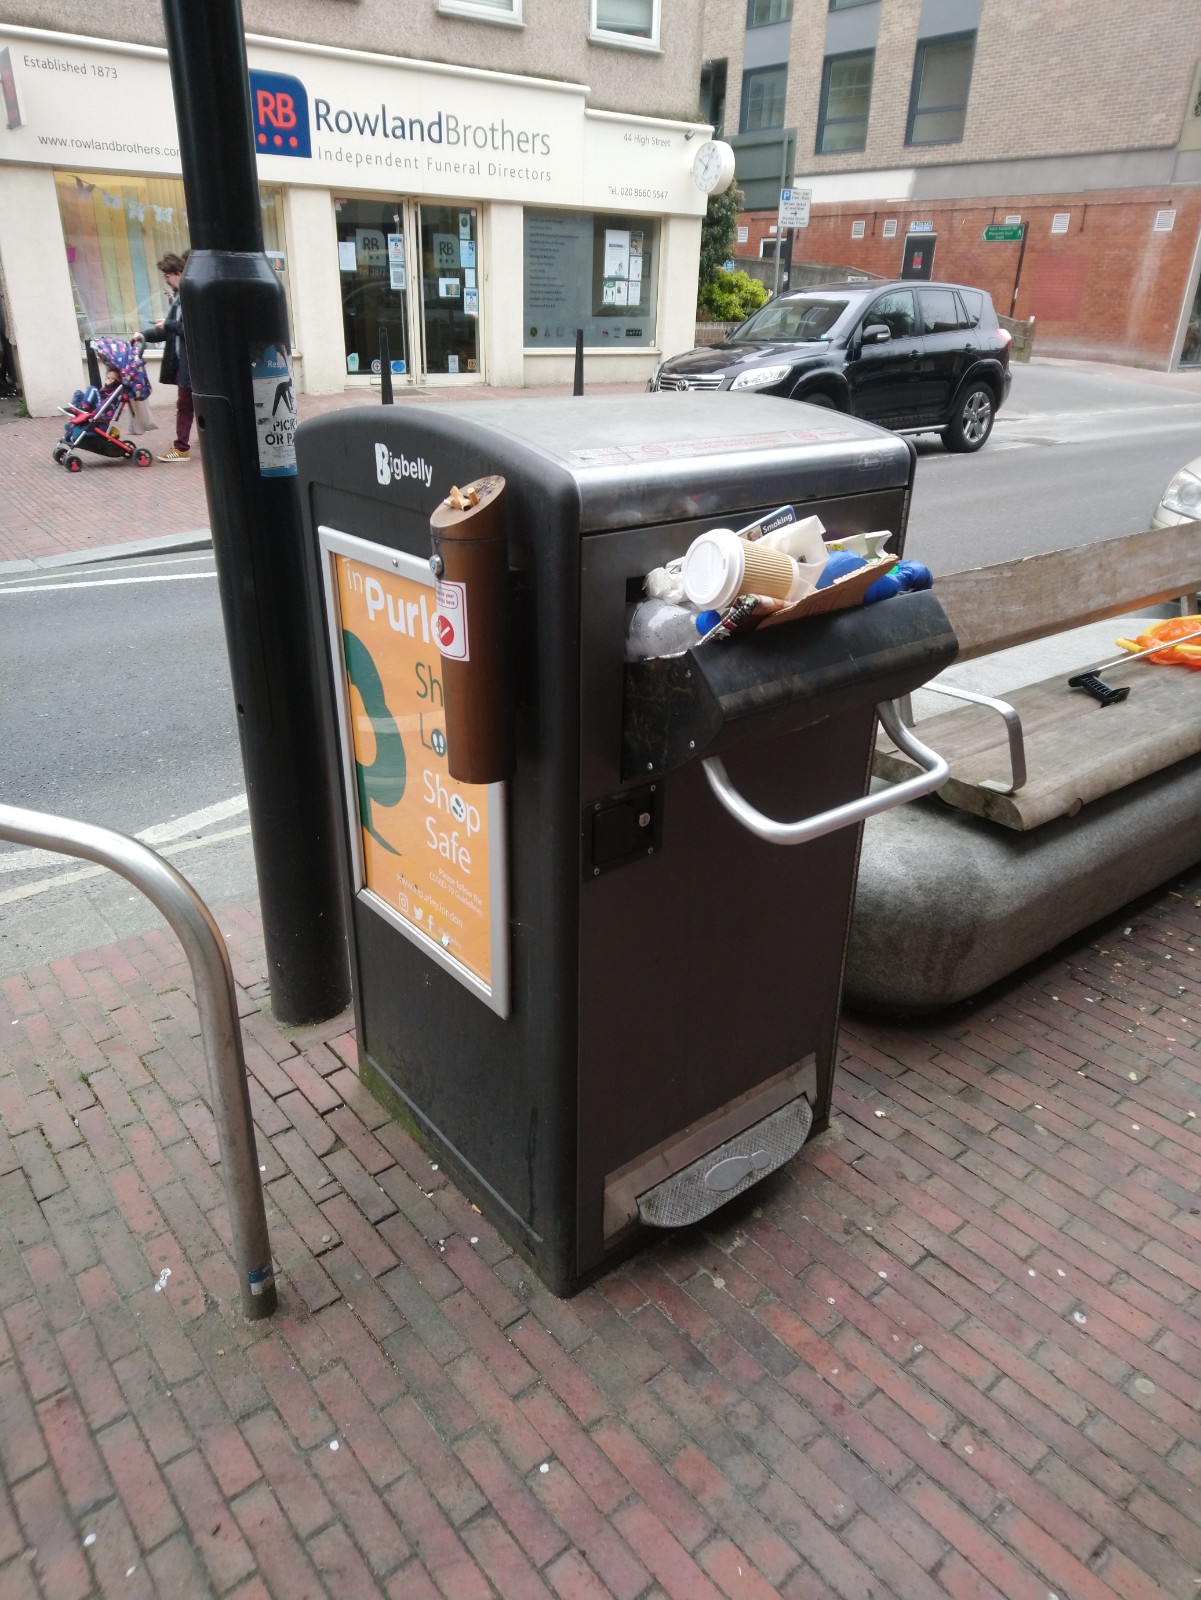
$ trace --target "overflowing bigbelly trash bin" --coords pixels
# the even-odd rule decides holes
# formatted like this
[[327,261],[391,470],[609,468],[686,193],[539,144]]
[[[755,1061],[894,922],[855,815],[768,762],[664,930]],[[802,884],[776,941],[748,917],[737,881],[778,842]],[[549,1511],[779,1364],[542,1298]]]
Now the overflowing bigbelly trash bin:
[[[329,738],[339,751],[358,1048],[364,1079],[557,1294],[568,1294],[656,1230],[694,1223],[782,1165],[829,1119],[843,965],[863,816],[938,786],[946,768],[902,726],[890,706],[952,661],[957,643],[937,600],[900,558],[914,467],[911,445],[854,419],[785,401],[713,393],[359,408],[303,424],[296,440],[312,560],[314,637],[329,666]],[[868,794],[877,715],[925,770],[891,791]]]

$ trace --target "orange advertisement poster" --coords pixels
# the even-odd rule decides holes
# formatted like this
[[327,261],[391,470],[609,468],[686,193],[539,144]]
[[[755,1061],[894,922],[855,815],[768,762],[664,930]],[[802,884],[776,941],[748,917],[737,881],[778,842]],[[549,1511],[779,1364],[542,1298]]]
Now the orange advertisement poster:
[[491,873],[494,865],[489,787],[459,784],[449,777],[440,657],[432,632],[436,604],[432,585],[339,553],[333,556],[345,679],[345,705],[358,805],[363,883],[412,934],[458,964],[491,993],[493,978]]

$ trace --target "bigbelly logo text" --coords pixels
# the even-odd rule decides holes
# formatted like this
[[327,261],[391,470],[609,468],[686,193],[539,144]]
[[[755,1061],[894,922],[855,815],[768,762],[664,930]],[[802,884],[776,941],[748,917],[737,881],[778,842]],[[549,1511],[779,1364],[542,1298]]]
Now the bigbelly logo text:
[[290,75],[252,70],[249,74],[256,153],[311,158],[311,141],[307,92],[301,81]]

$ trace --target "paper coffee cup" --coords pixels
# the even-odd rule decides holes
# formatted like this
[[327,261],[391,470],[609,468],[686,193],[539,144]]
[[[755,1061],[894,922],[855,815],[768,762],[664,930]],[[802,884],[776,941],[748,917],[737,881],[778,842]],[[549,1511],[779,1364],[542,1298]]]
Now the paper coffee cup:
[[797,564],[786,554],[738,538],[731,529],[714,529],[698,536],[689,548],[684,560],[683,579],[685,593],[690,603],[699,609],[723,608],[741,594],[757,594],[780,599],[788,599],[799,576]]

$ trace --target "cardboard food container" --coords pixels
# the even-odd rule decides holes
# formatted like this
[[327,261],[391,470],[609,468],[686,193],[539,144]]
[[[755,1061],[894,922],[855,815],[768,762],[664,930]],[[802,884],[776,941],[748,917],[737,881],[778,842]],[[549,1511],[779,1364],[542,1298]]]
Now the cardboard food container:
[[833,581],[829,586],[814,591],[801,599],[768,616],[758,623],[756,631],[813,616],[830,613],[860,605],[864,595],[873,582],[895,564],[899,558],[893,554],[886,553],[875,560]]

